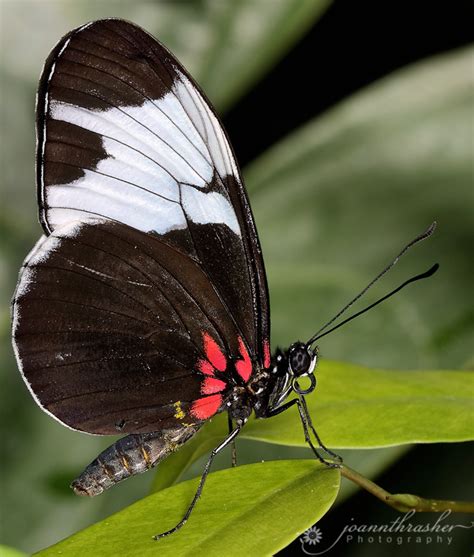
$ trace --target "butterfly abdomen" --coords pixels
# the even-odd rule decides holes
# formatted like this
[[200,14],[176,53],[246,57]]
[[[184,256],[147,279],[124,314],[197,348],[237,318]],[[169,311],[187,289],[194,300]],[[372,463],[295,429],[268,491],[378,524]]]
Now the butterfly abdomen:
[[164,430],[157,432],[141,434],[131,434],[121,439],[106,449],[92,462],[87,466],[80,476],[73,481],[71,486],[76,494],[91,497],[98,495],[115,484],[133,475],[145,472],[155,466],[172,452],[177,449],[195,434],[199,426],[181,426],[176,428]]

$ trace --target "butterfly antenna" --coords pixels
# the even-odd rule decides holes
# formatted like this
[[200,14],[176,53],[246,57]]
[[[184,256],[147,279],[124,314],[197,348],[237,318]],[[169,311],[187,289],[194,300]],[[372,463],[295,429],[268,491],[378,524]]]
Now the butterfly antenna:
[[340,323],[331,328],[325,332],[316,336],[312,338],[310,344],[332,332],[345,324],[366,312],[398,292],[406,286],[411,283],[419,280],[427,278],[433,275],[439,268],[439,264],[436,263],[427,271],[409,279],[403,283],[398,287],[375,302],[344,320]]
[[436,227],[436,221],[434,221],[425,231],[409,242],[391,262],[355,297],[347,304],[330,320],[322,327],[307,341],[306,346],[310,346],[318,339],[372,308],[393,295],[410,283],[430,276],[436,272],[439,267],[437,263],[431,269],[424,273],[416,276],[408,280],[391,292],[361,311],[345,320],[322,335],[322,333],[340,317],[357,301],[380,279],[388,272],[409,249],[416,244],[430,237],[433,233]]

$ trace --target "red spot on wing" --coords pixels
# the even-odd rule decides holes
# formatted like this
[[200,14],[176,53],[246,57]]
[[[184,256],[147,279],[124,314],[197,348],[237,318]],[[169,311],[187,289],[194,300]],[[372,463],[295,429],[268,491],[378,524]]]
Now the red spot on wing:
[[207,395],[217,393],[223,391],[227,384],[223,381],[213,377],[206,377],[203,382],[201,386],[201,393]]
[[238,361],[235,366],[237,371],[242,378],[247,382],[252,372],[252,363],[246,347],[241,337],[238,338],[239,344],[239,350],[242,360]]
[[200,371],[206,375],[213,375],[214,371],[214,368],[211,363],[210,364],[207,360],[203,360],[199,359],[197,363],[197,366]]
[[222,403],[223,399],[220,394],[213,394],[213,395],[201,398],[193,402],[190,412],[192,416],[198,419],[203,420],[207,419],[214,415],[218,410]]
[[270,354],[270,345],[268,339],[265,339],[263,343],[264,367],[267,370],[270,366],[271,361]]
[[204,343],[204,347],[205,353],[207,358],[214,368],[220,371],[225,371],[227,366],[226,358],[222,351],[216,342],[212,338],[208,333],[204,333],[203,337]]

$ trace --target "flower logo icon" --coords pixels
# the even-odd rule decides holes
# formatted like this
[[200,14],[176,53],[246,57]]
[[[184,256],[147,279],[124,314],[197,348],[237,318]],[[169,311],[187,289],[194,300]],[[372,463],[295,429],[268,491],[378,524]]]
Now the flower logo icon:
[[315,545],[319,543],[321,541],[322,537],[322,533],[320,529],[315,526],[311,527],[305,531],[301,538],[301,539],[303,543],[307,543],[309,545]]

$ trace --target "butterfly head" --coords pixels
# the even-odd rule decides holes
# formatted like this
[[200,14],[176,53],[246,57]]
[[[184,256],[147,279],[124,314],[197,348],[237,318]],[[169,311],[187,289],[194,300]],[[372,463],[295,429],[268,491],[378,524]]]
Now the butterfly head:
[[308,346],[301,342],[296,342],[289,347],[288,354],[288,368],[294,377],[306,376],[313,373],[316,366],[318,355],[317,347],[314,351]]
[[[316,386],[316,380],[313,372],[314,372],[317,363],[318,355],[317,346],[314,350],[309,346],[301,342],[295,342],[290,347],[287,354],[288,364],[288,372],[292,378],[292,382],[291,382],[293,390],[299,394],[307,394],[313,391]],[[308,377],[310,381],[310,385],[305,389],[300,386],[298,379],[302,377]]]

